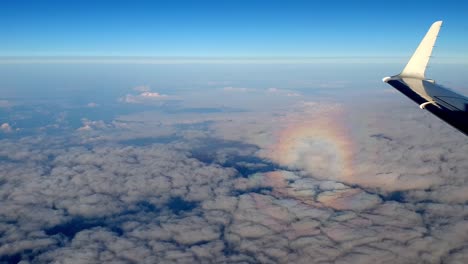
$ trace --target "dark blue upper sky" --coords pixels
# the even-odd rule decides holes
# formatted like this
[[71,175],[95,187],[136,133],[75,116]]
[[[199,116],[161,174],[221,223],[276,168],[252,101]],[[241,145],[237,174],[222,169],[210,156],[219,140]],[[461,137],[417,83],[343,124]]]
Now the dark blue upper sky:
[[432,22],[442,19],[445,23],[438,46],[444,47],[435,55],[450,57],[465,57],[468,53],[468,3],[464,1],[312,1],[245,1],[241,0],[223,1],[180,1],[42,1],[6,0],[0,2],[0,56],[58,55],[73,56],[254,56],[406,56],[412,52]]

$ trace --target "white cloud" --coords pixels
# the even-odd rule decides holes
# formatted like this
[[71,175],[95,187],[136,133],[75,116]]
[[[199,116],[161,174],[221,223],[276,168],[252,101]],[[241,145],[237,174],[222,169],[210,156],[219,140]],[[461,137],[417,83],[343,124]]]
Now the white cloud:
[[79,131],[90,131],[94,129],[103,129],[108,127],[111,125],[108,125],[103,121],[102,120],[94,121],[86,119],[82,119],[82,124],[84,125],[76,130]]
[[[411,135],[395,124],[419,126],[414,120],[421,120],[421,113],[405,116],[397,111],[394,115],[382,114],[386,109],[370,112],[359,111],[359,116],[345,117],[342,104],[308,102],[267,113],[244,112],[231,114],[163,116],[140,112],[131,119],[121,119],[108,123],[83,119],[83,127],[90,127],[92,133],[75,133],[69,136],[27,137],[0,141],[0,195],[2,202],[0,209],[0,256],[4,259],[14,255],[32,262],[111,262],[127,261],[153,263],[185,262],[196,263],[219,263],[242,262],[288,263],[333,262],[339,263],[418,262],[438,263],[442,260],[459,260],[467,256],[464,248],[468,247],[466,195],[466,138],[456,138],[449,130],[439,129],[446,137],[427,137],[430,133],[426,127]],[[200,132],[204,137],[188,137],[162,144],[150,143],[140,146],[126,145],[118,140],[165,135],[182,135],[188,131]],[[341,121],[359,117],[364,132],[356,137],[345,129],[352,129]],[[208,120],[210,124],[201,128],[173,128],[178,125],[195,126]]]
[[9,133],[13,131],[11,126],[7,123],[2,123],[4,124],[0,125],[0,131],[4,132],[5,133]]
[[127,94],[125,97],[119,99],[119,101],[127,103],[132,103],[136,104],[145,103],[160,102],[161,100],[169,98],[167,95],[163,95],[155,92],[143,92],[142,94],[136,95]]
[[96,108],[94,107],[100,106],[98,104],[94,102],[91,102],[87,104],[87,107],[92,108]]
[[[5,235],[0,238],[0,251],[1,255],[31,252],[32,260],[45,262],[62,261],[87,261],[106,262],[124,259],[142,262],[169,262],[175,260],[197,262],[267,261],[280,262],[292,261],[296,263],[306,261],[367,262],[377,258],[405,261],[418,260],[427,249],[434,249],[430,256],[422,257],[429,261],[435,261],[445,256],[451,250],[467,243],[463,237],[455,235],[465,233],[463,219],[468,211],[460,206],[441,205],[437,207],[381,200],[378,195],[344,183],[316,178],[300,172],[274,171],[237,178],[233,169],[199,161],[187,152],[194,148],[190,144],[184,147],[182,143],[139,147],[123,146],[95,146],[91,148],[77,147],[63,148],[63,142],[57,141],[38,148],[25,140],[16,143],[16,150],[26,153],[17,157],[15,164],[21,162],[23,167],[1,162],[0,169],[8,173],[1,175],[0,196],[5,197],[0,215],[6,222],[0,222],[0,230]],[[72,219],[85,223],[75,222],[76,234],[60,240],[51,230],[60,226],[65,230]],[[10,147],[1,141],[0,156],[4,156]],[[236,151],[230,151],[234,155],[249,155],[242,146]],[[220,154],[224,163],[230,160],[230,155]],[[173,197],[181,197],[176,204],[169,205]],[[195,203],[188,209],[183,209],[185,205],[177,203]],[[180,207],[182,211],[177,213],[173,207]]]
[[144,92],[140,94],[140,96],[145,97],[156,98],[167,97],[167,95],[163,95],[156,92]]
[[88,124],[82,124],[84,125],[76,130],[81,131],[88,131],[92,130],[91,126]]
[[119,98],[118,101],[126,103],[135,104],[157,104],[161,103],[161,101],[169,99],[175,99],[175,97],[170,96],[156,92],[152,91],[150,87],[145,85],[141,85],[143,86],[138,86],[133,88],[133,90],[139,92],[138,94],[128,94],[123,97]]

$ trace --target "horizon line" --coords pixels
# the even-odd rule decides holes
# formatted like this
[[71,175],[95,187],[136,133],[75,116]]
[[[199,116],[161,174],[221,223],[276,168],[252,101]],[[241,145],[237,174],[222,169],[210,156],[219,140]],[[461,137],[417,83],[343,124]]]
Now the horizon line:
[[[36,55],[25,55],[23,56],[0,56],[0,64],[101,64],[227,64],[231,63],[236,64],[250,63],[257,64],[279,64],[283,63],[288,64],[339,63],[405,63],[410,58],[407,56],[116,56],[112,55],[106,56],[72,56],[52,55],[48,56]],[[468,58],[464,57],[435,56],[431,62],[445,64],[468,64]]]

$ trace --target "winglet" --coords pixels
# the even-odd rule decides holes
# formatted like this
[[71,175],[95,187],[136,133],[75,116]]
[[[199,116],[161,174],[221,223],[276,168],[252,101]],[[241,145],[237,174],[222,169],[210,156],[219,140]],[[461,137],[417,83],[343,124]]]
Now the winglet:
[[425,79],[425,71],[428,63],[439,32],[443,21],[438,21],[433,23],[423,39],[407,64],[400,75],[402,77],[411,77],[416,78]]

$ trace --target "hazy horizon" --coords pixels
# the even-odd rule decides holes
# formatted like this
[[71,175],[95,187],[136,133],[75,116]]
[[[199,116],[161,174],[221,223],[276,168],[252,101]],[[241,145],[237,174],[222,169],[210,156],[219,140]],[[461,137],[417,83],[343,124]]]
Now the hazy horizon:
[[468,146],[466,136],[411,101],[381,79],[400,72],[432,22],[442,19],[445,23],[426,76],[447,87],[467,95],[468,48],[466,4],[458,1],[398,1],[394,2],[366,1],[112,1],[18,1],[0,2],[0,216],[0,263],[411,263],[466,263],[468,259]]

